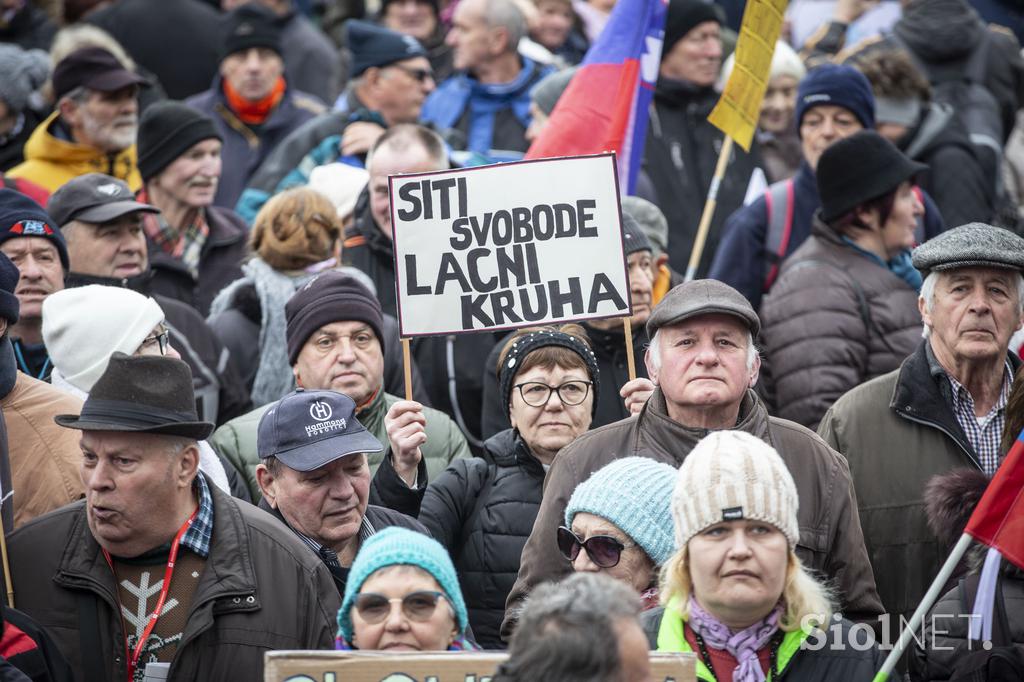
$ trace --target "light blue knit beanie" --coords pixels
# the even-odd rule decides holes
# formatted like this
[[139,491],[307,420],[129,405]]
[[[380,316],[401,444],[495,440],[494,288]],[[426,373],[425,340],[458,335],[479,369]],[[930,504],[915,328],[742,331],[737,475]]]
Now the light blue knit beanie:
[[671,502],[677,471],[672,467],[645,457],[628,457],[616,460],[597,471],[575,489],[565,510],[565,525],[570,528],[576,513],[587,512],[611,521],[642,548],[658,567],[671,557],[675,549]]
[[455,568],[446,549],[435,540],[423,534],[403,528],[389,527],[373,535],[364,542],[353,563],[346,584],[343,602],[337,616],[339,632],[348,642],[352,640],[353,626],[350,614],[356,597],[364,582],[378,569],[395,565],[409,565],[418,567],[428,572],[438,583],[455,612],[460,634],[464,633],[468,625],[468,614],[459,584]]

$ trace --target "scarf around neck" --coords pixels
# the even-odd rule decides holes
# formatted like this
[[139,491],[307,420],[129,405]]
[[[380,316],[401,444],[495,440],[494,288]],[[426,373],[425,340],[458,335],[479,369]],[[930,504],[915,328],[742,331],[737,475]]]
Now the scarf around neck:
[[764,682],[766,678],[758,658],[758,651],[767,646],[779,628],[778,623],[783,608],[779,603],[764,619],[744,629],[735,632],[701,607],[691,594],[689,602],[689,626],[711,647],[728,652],[739,662],[733,673],[733,682]]
[[285,94],[286,84],[283,76],[278,78],[274,86],[267,96],[257,101],[251,101],[245,98],[234,89],[226,79],[222,81],[222,88],[228,105],[234,114],[244,123],[250,125],[259,125],[264,123],[274,109],[281,101]]

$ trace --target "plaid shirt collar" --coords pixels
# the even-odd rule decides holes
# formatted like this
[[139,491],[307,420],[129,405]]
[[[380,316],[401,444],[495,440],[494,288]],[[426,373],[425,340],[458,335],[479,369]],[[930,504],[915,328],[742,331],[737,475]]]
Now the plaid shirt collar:
[[214,511],[212,495],[204,474],[200,473],[196,477],[193,485],[199,499],[199,508],[194,521],[181,539],[181,545],[188,548],[201,557],[209,558],[213,526],[213,515]]
[[[332,549],[323,545],[315,540],[294,529],[293,530],[305,544],[321,557],[321,558],[329,567],[338,568],[342,568],[336,552]],[[377,533],[364,514],[358,534],[360,546],[370,537]]]
[[943,372],[949,383],[952,395],[952,409],[957,421],[974,448],[980,466],[986,474],[993,475],[998,468],[1001,453],[1000,448],[1003,429],[1005,425],[1005,411],[1013,379],[1013,369],[1008,359],[1004,365],[1003,379],[998,400],[984,417],[978,418],[975,414],[975,406],[973,397],[967,389],[948,372]]

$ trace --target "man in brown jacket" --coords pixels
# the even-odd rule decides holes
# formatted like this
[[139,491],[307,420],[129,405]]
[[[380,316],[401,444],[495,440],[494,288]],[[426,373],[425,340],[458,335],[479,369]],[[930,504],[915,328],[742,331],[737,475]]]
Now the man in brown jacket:
[[29,523],[8,539],[16,605],[48,629],[80,680],[142,680],[148,667],[163,667],[167,680],[262,680],[264,655],[267,650],[328,648],[340,599],[325,565],[299,539],[261,510],[226,496],[198,471],[198,439],[207,438],[214,426],[197,418],[190,370],[183,361],[163,356],[128,356],[116,352],[79,413],[56,416],[59,425],[81,432],[81,475],[88,497]]
[[647,325],[652,341],[645,360],[655,388],[639,415],[588,432],[558,453],[546,477],[544,495],[534,528],[523,552],[519,576],[508,601],[503,633],[506,637],[515,626],[519,604],[536,585],[571,572],[573,567],[559,555],[555,531],[562,522],[566,503],[577,485],[610,461],[626,456],[644,456],[678,467],[695,444],[712,429],[738,429],[756,435],[772,445],[783,458],[795,480],[799,495],[800,540],[795,551],[805,564],[834,582],[843,614],[852,619],[871,620],[882,611],[863,540],[847,462],[809,430],[794,423],[771,417],[751,388],[756,381],[760,363],[752,340],[759,330],[759,320],[747,300],[733,288],[714,280],[697,280],[675,287],[656,307]]

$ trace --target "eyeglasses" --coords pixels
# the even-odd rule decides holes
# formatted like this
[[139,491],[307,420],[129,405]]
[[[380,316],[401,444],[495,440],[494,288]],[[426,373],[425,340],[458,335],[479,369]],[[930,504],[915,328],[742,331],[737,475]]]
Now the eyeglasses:
[[167,328],[162,331],[152,335],[144,339],[140,345],[139,350],[141,351],[152,346],[155,342],[159,347],[160,355],[166,355],[169,347],[170,332]]
[[566,405],[573,406],[581,404],[586,398],[593,382],[577,380],[565,382],[558,386],[551,386],[541,382],[527,382],[514,385],[527,405],[534,407],[541,407],[547,404],[553,391],[556,392],[561,402]]
[[393,68],[399,69],[418,82],[423,83],[428,80],[434,80],[434,73],[429,69],[408,67],[399,65],[392,65]]
[[391,614],[391,604],[397,602],[401,603],[402,612],[410,621],[423,622],[427,620],[434,614],[439,600],[446,597],[442,592],[434,591],[416,591],[408,594],[401,598],[388,598],[378,593],[361,593],[356,596],[354,606],[361,619],[371,625],[383,622]]
[[613,537],[605,535],[598,535],[582,540],[569,528],[562,526],[557,529],[557,543],[561,554],[570,562],[574,562],[578,556],[581,548],[585,550],[587,554],[594,564],[602,568],[613,568],[620,562],[622,552],[626,549],[633,547],[635,543],[627,545]]

